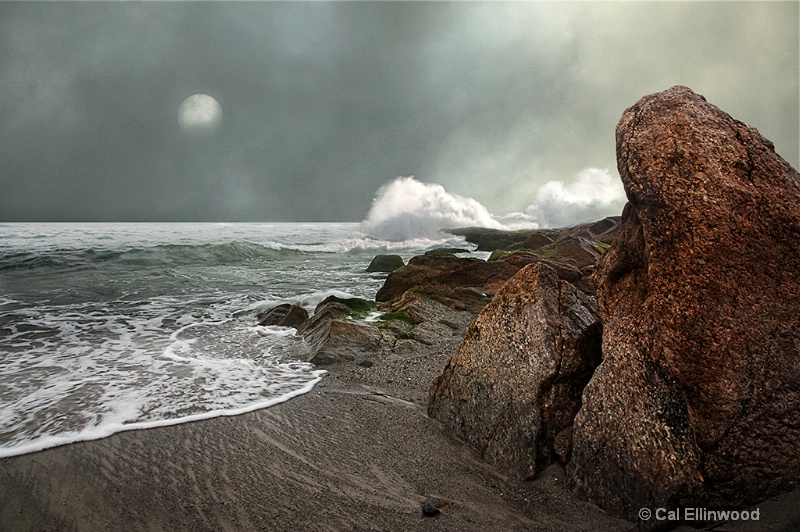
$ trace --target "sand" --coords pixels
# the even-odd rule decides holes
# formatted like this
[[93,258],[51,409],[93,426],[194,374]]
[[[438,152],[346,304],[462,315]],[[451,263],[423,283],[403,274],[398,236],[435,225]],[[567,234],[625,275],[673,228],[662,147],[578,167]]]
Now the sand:
[[[377,361],[368,369],[352,363],[334,366],[312,392],[276,406],[251,413],[162,428],[120,433],[101,440],[72,444],[0,461],[0,529],[10,531],[141,531],[291,531],[408,531],[549,530],[578,531],[620,531],[636,529],[636,524],[610,517],[594,505],[575,499],[563,485],[564,467],[554,465],[533,481],[523,482],[500,475],[425,415],[428,383],[441,369],[452,345]],[[800,507],[800,495],[790,494],[762,510],[759,528],[713,528],[717,530],[786,530],[800,522],[796,508]],[[441,509],[437,517],[425,517],[421,509],[425,503]]]

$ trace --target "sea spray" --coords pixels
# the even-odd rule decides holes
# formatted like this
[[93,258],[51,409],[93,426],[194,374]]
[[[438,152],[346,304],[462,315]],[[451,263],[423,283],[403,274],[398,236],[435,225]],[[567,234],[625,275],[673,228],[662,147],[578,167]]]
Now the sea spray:
[[475,226],[497,228],[503,228],[502,224],[496,221],[487,209],[476,200],[448,192],[440,185],[420,182],[412,177],[398,177],[378,190],[370,210],[362,225],[363,231],[375,238],[396,241],[403,241],[415,238],[442,238],[441,229],[448,228]]
[[621,212],[626,200],[625,193],[620,180],[610,174],[607,170],[595,168],[587,168],[576,174],[570,181],[553,180],[545,183],[537,190],[535,201],[525,208],[525,212],[518,214],[542,227],[562,227],[581,222],[600,219],[606,216],[617,215]]

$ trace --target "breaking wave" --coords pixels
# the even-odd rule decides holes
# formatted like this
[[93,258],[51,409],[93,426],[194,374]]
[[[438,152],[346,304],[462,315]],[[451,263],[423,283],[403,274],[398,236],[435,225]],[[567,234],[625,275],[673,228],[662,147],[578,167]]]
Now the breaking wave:
[[399,177],[378,189],[370,210],[361,225],[361,230],[373,238],[385,241],[406,241],[416,239],[442,239],[442,229],[473,226],[512,230],[567,226],[620,213],[627,199],[621,183],[606,170],[595,168],[587,168],[577,174],[569,181],[554,180],[546,182],[537,191],[534,201],[521,212],[514,212],[499,216],[492,215],[486,207],[476,200],[449,192],[441,185],[421,182],[412,177]]
[[377,239],[395,241],[414,239],[436,239],[442,237],[441,229],[460,227],[475,226],[498,228],[503,227],[482,204],[473,199],[448,192],[441,185],[420,182],[413,177],[398,177],[393,181],[381,187],[377,192],[371,208],[362,224],[362,231]]

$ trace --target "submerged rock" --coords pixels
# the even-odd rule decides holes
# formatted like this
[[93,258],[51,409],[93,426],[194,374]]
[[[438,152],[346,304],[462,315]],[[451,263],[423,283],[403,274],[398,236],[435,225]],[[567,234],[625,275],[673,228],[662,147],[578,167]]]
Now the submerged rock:
[[367,268],[366,272],[386,272],[386,273],[394,271],[404,266],[405,264],[402,258],[398,255],[391,255],[381,254],[375,256]]
[[581,403],[581,392],[600,360],[600,323],[594,304],[570,283],[559,280],[556,270],[542,263],[527,265],[507,282],[467,330],[466,336],[447,362],[442,374],[430,386],[428,414],[439,420],[488,462],[521,478],[530,478],[559,456],[569,456],[569,439],[562,436],[558,452],[554,447],[559,434],[569,430]]
[[639,508],[698,506],[729,509],[759,501],[800,482],[800,227],[800,175],[775,153],[773,144],[752,128],[734,119],[684,86],[647,96],[625,111],[616,130],[618,167],[628,198],[616,242],[600,261],[595,277],[603,324],[603,361],[583,393],[583,405],[575,420],[572,457],[567,470],[575,490],[607,510],[635,519]]

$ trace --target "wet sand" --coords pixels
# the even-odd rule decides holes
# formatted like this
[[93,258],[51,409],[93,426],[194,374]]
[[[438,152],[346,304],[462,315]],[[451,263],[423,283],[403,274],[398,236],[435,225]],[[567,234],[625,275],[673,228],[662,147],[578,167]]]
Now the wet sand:
[[[440,349],[377,361],[368,369],[352,363],[335,367],[312,392],[276,406],[248,414],[162,428],[121,433],[102,440],[74,444],[0,461],[0,529],[10,531],[102,531],[106,530],[189,531],[249,531],[431,530],[444,531],[513,530],[614,531],[635,530],[636,524],[610,517],[595,506],[575,499],[563,486],[563,468],[554,465],[534,481],[524,482],[502,477],[425,415],[428,382],[440,371],[449,350]],[[774,528],[714,528],[718,530],[779,530],[794,517],[772,522]],[[800,497],[773,502],[783,511],[799,505]],[[424,502],[440,508],[440,516],[424,517],[421,509]],[[769,519],[771,510],[762,511],[762,520]]]

